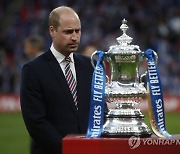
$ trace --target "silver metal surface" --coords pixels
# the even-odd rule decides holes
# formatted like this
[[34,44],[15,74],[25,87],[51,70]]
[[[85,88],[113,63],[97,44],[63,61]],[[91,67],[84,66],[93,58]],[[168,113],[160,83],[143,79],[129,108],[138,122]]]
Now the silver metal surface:
[[[134,105],[141,103],[142,99],[146,99],[147,92],[143,82],[141,82],[142,77],[139,73],[139,67],[141,63],[144,58],[144,53],[140,49],[138,45],[131,45],[132,40],[133,39],[126,34],[128,27],[126,24],[128,22],[124,19],[120,28],[124,34],[117,38],[119,45],[110,46],[109,50],[105,54],[105,60],[109,63],[110,67],[110,75],[108,78],[108,82],[106,83],[105,92],[106,101],[109,111],[106,118],[106,121],[103,127],[103,132],[102,136],[111,137],[127,137],[135,135],[136,136],[147,137],[151,135],[151,132],[147,125],[144,122],[144,116],[139,109],[135,108]],[[96,52],[92,56],[92,65],[95,58]]]

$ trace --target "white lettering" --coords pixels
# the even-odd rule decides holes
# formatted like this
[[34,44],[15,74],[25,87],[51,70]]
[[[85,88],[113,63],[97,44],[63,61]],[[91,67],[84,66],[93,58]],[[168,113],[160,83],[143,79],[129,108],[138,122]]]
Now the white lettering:
[[97,137],[99,134],[101,122],[101,106],[97,105],[99,106],[94,106],[94,110],[93,121],[93,128],[91,130],[92,132],[91,137]]

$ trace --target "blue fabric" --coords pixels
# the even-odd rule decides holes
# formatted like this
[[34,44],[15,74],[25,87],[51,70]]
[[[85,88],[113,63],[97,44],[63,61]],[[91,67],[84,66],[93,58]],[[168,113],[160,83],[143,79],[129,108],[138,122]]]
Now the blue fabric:
[[100,137],[103,129],[104,117],[104,113],[105,95],[105,82],[106,84],[105,72],[103,64],[104,52],[102,51],[97,51],[96,54],[98,57],[97,63],[93,74],[92,80],[91,93],[91,97],[90,110],[89,117],[88,128],[86,136],[88,138],[96,138]]
[[145,53],[146,58],[147,56],[148,62],[148,73],[147,80],[149,87],[150,94],[151,100],[151,104],[152,108],[153,116],[154,119],[152,119],[155,123],[155,130],[156,130],[164,137],[171,137],[171,136],[166,130],[165,120],[164,107],[163,93],[162,90],[161,83],[157,67],[156,67],[154,51],[150,49],[148,49]]

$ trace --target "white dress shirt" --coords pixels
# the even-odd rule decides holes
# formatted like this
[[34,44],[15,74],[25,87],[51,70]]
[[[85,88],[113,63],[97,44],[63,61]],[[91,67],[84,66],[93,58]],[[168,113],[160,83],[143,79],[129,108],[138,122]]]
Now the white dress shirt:
[[[54,56],[57,60],[65,76],[65,67],[66,63],[65,60],[65,56],[59,52],[54,48],[53,43],[50,48],[51,51]],[[74,62],[73,53],[72,52],[69,56],[71,59],[70,67],[74,77],[77,82],[76,77],[75,65]]]

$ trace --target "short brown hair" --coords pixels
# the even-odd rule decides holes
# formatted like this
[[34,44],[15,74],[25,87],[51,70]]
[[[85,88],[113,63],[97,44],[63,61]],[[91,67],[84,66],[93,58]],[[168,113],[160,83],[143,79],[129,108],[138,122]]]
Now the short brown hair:
[[54,10],[50,13],[49,18],[49,26],[52,26],[57,30],[60,24],[59,23],[59,18],[60,18],[59,14],[55,11]]
[[64,14],[62,13],[66,10],[67,11],[75,12],[73,13],[77,14],[75,11],[75,10],[70,7],[65,6],[62,6],[58,7],[53,10],[52,11],[49,15],[49,26],[53,26],[55,29],[56,31],[60,25],[60,14]]

